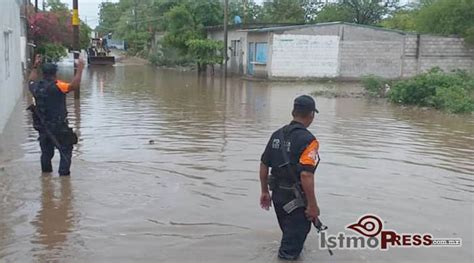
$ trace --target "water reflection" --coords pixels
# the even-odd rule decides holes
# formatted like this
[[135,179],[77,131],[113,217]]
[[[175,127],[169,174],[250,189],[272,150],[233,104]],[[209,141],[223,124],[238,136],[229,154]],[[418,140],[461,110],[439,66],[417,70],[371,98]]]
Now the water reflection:
[[68,234],[73,231],[75,218],[74,214],[72,201],[73,199],[71,181],[69,177],[61,177],[41,176],[41,206],[32,224],[36,227],[36,235],[32,242],[43,246],[43,248],[35,254],[39,262],[46,262],[63,257],[62,252],[67,246]]

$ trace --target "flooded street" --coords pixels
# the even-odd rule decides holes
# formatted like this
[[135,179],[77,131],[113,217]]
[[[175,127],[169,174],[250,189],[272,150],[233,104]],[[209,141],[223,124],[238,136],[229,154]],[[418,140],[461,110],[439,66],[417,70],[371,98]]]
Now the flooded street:
[[[54,160],[55,176],[41,176],[39,159],[40,152],[31,118],[25,109],[30,100],[26,93],[0,138],[0,262],[278,262],[276,255],[281,234],[273,210],[269,212],[260,209],[258,171],[260,156],[272,131],[290,122],[293,97],[331,87],[337,84],[250,82],[232,78],[225,83],[219,78],[198,78],[195,73],[155,69],[149,66],[119,65],[114,67],[86,68],[83,78],[80,103],[74,102],[72,93],[68,98],[69,120],[80,139],[73,152],[72,177],[60,178],[56,175],[59,153]],[[399,107],[383,102],[357,98],[315,98],[320,112],[310,130],[319,138],[321,160],[316,177],[317,198],[321,208],[321,218],[329,227],[329,233],[352,232],[344,228],[366,213],[376,214],[384,220],[385,227],[403,233],[429,233],[442,238],[463,238],[462,248],[393,248],[387,251],[371,250],[336,250],[333,257],[318,248],[317,234],[311,231],[302,256],[302,262],[473,262],[474,118],[470,115],[449,115],[434,111]],[[353,84],[342,84],[342,88],[353,88]]]

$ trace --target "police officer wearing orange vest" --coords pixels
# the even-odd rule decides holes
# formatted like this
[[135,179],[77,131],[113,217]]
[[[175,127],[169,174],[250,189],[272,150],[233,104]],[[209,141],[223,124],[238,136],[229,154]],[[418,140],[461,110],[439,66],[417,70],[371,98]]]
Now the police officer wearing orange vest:
[[38,54],[35,59],[34,65],[29,77],[29,89],[33,96],[35,103],[28,108],[33,114],[33,125],[39,134],[39,140],[41,151],[41,167],[43,173],[50,173],[53,171],[51,161],[54,155],[55,148],[57,148],[60,154],[60,162],[58,171],[59,175],[64,176],[70,175],[70,170],[73,145],[77,143],[77,136],[68,125],[66,101],[66,94],[78,88],[80,84],[84,63],[82,59],[79,60],[77,72],[70,83],[64,82],[57,79],[57,65],[48,63],[42,65],[42,80],[39,79],[38,67],[41,65],[41,58]]
[[[302,251],[305,240],[311,228],[312,222],[316,222],[320,213],[315,194],[314,174],[319,162],[319,144],[316,138],[307,129],[314,120],[314,116],[318,111],[315,106],[315,102],[313,98],[307,95],[297,97],[294,101],[294,107],[292,112],[293,118],[292,122],[273,133],[261,158],[260,172],[261,192],[260,203],[262,208],[268,210],[272,200],[279,225],[283,233],[278,255],[279,259],[290,260],[296,260]],[[271,175],[268,174],[271,167]]]

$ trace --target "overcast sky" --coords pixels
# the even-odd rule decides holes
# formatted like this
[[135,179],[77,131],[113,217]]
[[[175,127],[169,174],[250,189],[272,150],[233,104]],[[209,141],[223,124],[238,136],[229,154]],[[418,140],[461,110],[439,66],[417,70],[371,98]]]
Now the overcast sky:
[[[120,0],[78,0],[79,6],[79,13],[81,20],[86,21],[87,21],[87,24],[93,28],[97,27],[98,21],[98,14],[99,10],[98,8],[100,3],[105,2],[117,2]],[[61,2],[68,4],[69,8],[72,8],[72,0],[61,0]],[[264,1],[265,0],[255,0],[256,3],[260,3]],[[401,0],[402,4],[407,2],[411,0]],[[41,0],[39,1],[41,4]]]

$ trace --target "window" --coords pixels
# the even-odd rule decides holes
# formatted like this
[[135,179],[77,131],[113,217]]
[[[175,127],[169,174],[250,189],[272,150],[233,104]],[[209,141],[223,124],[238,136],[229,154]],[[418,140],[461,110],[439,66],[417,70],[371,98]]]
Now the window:
[[8,32],[4,32],[4,41],[5,57],[4,55],[5,61],[5,79],[8,79],[10,76],[10,57],[9,59],[10,51],[10,33]]
[[266,64],[267,62],[267,54],[268,44],[265,42],[259,42],[261,43],[256,43],[256,54],[255,61],[259,63]]

